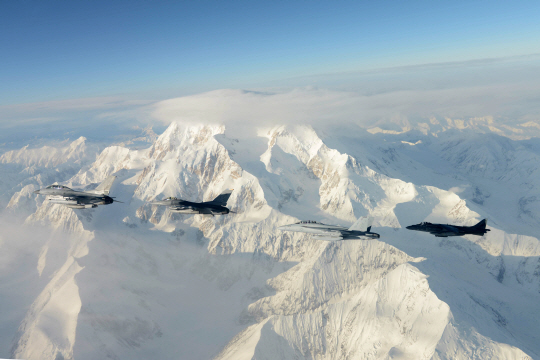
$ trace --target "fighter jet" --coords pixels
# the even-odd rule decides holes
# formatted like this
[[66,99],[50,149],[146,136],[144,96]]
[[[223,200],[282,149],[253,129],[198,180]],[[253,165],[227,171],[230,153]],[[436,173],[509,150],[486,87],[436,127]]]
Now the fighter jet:
[[218,215],[223,215],[231,212],[226,206],[233,189],[225,191],[216,197],[214,200],[200,203],[187,201],[173,197],[169,197],[160,201],[154,201],[150,203],[153,205],[162,205],[169,206],[169,211],[177,213],[189,214]]
[[314,239],[319,240],[334,241],[356,239],[376,239],[381,238],[379,234],[371,232],[372,217],[361,217],[349,228],[340,226],[323,224],[316,221],[301,221],[297,223],[278,227],[279,230],[288,231],[310,233]]
[[46,195],[49,202],[52,203],[64,205],[70,208],[81,209],[95,208],[99,205],[107,205],[115,202],[119,202],[112,197],[108,196],[111,187],[117,176],[112,175],[105,179],[95,190],[81,191],[77,191],[63,185],[54,184],[46,187],[46,188],[34,191],[35,194]]
[[468,227],[466,226],[460,226],[444,224],[435,224],[427,222],[423,222],[419,224],[409,226],[405,227],[410,230],[422,231],[431,233],[437,237],[460,236],[469,234],[473,235],[482,236],[487,233],[491,229],[486,229],[487,219],[480,220],[480,222],[473,226]]

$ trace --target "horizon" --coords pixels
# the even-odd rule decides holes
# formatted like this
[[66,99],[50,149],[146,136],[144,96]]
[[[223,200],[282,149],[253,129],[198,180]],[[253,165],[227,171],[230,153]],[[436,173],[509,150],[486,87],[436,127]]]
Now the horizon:
[[224,3],[208,1],[194,3],[165,1],[149,4],[145,2],[128,2],[123,0],[112,2],[75,3],[64,1],[44,3],[33,1],[0,4],[0,27],[4,36],[0,37],[0,45],[5,50],[4,65],[0,71],[3,84],[0,106],[100,97],[115,97],[160,100],[221,89],[265,89],[269,88],[315,86],[335,88],[344,87],[347,79],[340,79],[328,85],[328,77],[340,77],[436,66],[484,64],[495,62],[520,61],[527,57],[538,58],[540,31],[536,25],[540,4],[527,1],[512,4],[481,1],[435,4],[423,1],[401,4],[382,2],[371,4],[348,1],[337,4],[299,1],[275,4],[236,1]]

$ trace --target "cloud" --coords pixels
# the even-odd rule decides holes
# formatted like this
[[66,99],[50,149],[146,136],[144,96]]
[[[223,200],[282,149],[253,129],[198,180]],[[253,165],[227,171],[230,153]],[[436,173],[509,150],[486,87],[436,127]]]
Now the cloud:
[[460,119],[477,118],[489,116],[504,122],[515,123],[540,113],[539,104],[533,101],[531,94],[540,89],[533,87],[499,86],[444,89],[424,91],[420,90],[403,90],[373,95],[363,95],[358,93],[345,91],[332,91],[324,89],[299,89],[278,93],[265,93],[234,90],[222,90],[163,101],[154,105],[153,117],[164,124],[176,121],[188,123],[223,123],[229,125],[244,125],[256,127],[280,124],[309,124],[323,126],[345,123],[354,123],[362,127],[396,123],[405,126],[412,122],[425,121],[433,117]]
[[15,148],[25,145],[32,139],[34,144],[36,139],[44,139],[55,140],[68,138],[73,139],[84,136],[94,141],[108,140],[112,142],[116,136],[125,134],[135,127],[147,125],[149,117],[144,115],[145,106],[155,102],[147,100],[135,100],[116,97],[102,97],[98,98],[75,99],[36,103],[20,104],[0,106],[0,145],[4,145],[6,149]]
[[252,90],[225,89],[160,101],[108,97],[5,106],[0,107],[0,130],[4,129],[0,142],[50,135],[69,137],[85,136],[91,140],[128,134],[130,129],[158,124],[167,125],[172,122],[224,124],[237,131],[281,124],[309,124],[320,127],[333,126],[343,123],[353,123],[363,127],[377,127],[400,130],[434,118],[447,122],[443,118],[462,119],[491,117],[497,125],[514,125],[540,119],[540,56],[529,56],[520,58],[488,59],[465,62],[431,64],[357,72],[338,73],[291,79],[274,84],[281,87],[269,87]]
[[487,59],[463,62],[431,64],[350,73],[339,73],[292,79],[288,80],[290,84],[316,84],[320,86],[298,86],[287,89],[252,91],[226,89],[161,101],[153,105],[152,117],[165,124],[175,121],[199,123],[223,123],[230,125],[264,126],[268,125],[306,123],[321,126],[352,122],[363,127],[396,123],[405,126],[411,122],[425,121],[433,117],[459,119],[493,117],[495,121],[512,124],[535,118],[540,115],[540,56],[533,56],[498,59]]
[[296,122],[329,121],[338,117],[343,118],[352,116],[357,107],[358,99],[354,93],[338,92],[328,90],[310,89],[294,89],[289,91],[276,93],[235,90],[219,90],[201,94],[162,101],[156,104],[152,116],[166,124],[172,121],[220,123],[226,123],[277,124]]
[[131,109],[143,106],[152,103],[152,101],[137,100],[133,100],[117,97],[97,97],[95,98],[71,99],[55,101],[6,105],[0,106],[0,127],[6,127],[15,125],[19,122],[29,123],[52,122],[61,120],[65,120],[86,114],[97,114],[107,111],[120,111],[124,109]]

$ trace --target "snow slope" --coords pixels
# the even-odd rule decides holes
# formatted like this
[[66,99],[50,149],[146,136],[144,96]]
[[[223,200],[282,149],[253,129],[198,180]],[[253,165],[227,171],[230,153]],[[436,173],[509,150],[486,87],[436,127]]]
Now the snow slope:
[[[225,126],[187,125],[174,122],[146,150],[111,145],[92,158],[86,150],[73,157],[55,155],[61,150],[30,152],[26,149],[1,155],[2,165],[18,169],[4,191],[13,194],[7,203],[11,213],[27,217],[23,227],[43,228],[51,232],[28,258],[36,270],[27,269],[34,291],[25,290],[25,315],[14,301],[8,304],[18,315],[1,328],[2,338],[13,338],[12,349],[0,355],[32,359],[158,358],[218,359],[402,359],[539,358],[540,243],[534,235],[539,229],[535,209],[537,149],[534,138],[524,142],[468,131],[445,131],[436,136],[415,131],[397,134],[373,133],[351,126],[330,130],[299,126],[281,126],[259,129],[256,136],[234,137]],[[48,169],[63,169],[58,159],[69,159],[69,167],[58,181],[75,187],[92,188],[112,173],[119,176],[110,193],[125,203],[75,211],[41,201],[31,191],[43,181]],[[375,217],[374,230],[382,235],[378,241],[315,242],[308,235],[283,233],[275,228],[304,218],[349,226],[358,217],[370,214]],[[228,188],[235,188],[228,205],[237,215],[210,217],[176,214],[145,202],[171,195],[194,201],[209,200]],[[439,238],[406,230],[404,226],[425,220],[471,225],[488,216],[492,231],[483,237]],[[16,278],[17,268],[5,267],[0,274],[4,278]],[[0,246],[10,252],[11,239],[2,239]],[[37,176],[28,169],[34,165],[45,170]],[[516,186],[516,191],[497,192]]]
[[[0,156],[0,169],[3,175],[0,181],[0,205],[4,208],[22,208],[26,214],[36,211],[36,204],[32,192],[39,188],[53,183],[66,181],[86,165],[94,161],[100,147],[93,144],[89,145],[84,137],[80,138],[68,144],[61,143],[56,146],[44,146],[40,148],[32,148],[28,145],[18,150],[8,151]],[[18,193],[18,199],[13,199],[13,193]]]

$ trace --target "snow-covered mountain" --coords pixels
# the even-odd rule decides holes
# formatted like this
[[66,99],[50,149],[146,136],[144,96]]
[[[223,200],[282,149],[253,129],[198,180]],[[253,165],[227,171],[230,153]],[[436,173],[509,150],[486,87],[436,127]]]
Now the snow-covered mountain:
[[[67,144],[63,143],[53,146],[45,146],[38,148],[32,148],[28,145],[16,151],[8,151],[0,156],[0,168],[2,175],[0,182],[0,204],[3,208],[24,207],[28,210],[35,210],[35,205],[32,204],[35,197],[30,194],[41,186],[51,184],[71,177],[86,165],[94,161],[99,150],[97,145],[88,145],[85,137],[81,137]],[[13,199],[13,192],[17,192],[18,196]]]
[[[491,133],[483,135],[475,129],[442,129],[435,134],[431,131],[367,131],[351,125],[325,129],[302,126],[278,126],[259,129],[255,135],[237,137],[224,126],[171,124],[157,139],[149,132],[150,147],[138,149],[116,145],[98,152],[82,138],[64,147],[14,150],[0,156],[0,164],[6,175],[1,186],[5,199],[0,245],[6,261],[0,269],[1,280],[14,282],[16,293],[4,286],[0,290],[7,311],[0,315],[1,357],[36,359],[154,358],[207,359],[515,359],[540,358],[540,243],[536,235],[540,229],[538,166],[540,151],[536,138],[517,141]],[[57,181],[78,188],[92,188],[112,173],[119,176],[110,193],[124,203],[77,211],[49,204],[32,193],[35,188]],[[303,218],[344,225],[370,213],[380,240],[331,242],[314,241],[307,235],[280,232],[277,227]],[[146,202],[171,195],[194,201],[209,200],[229,187],[235,189],[228,203],[235,215],[209,217],[175,214]],[[439,238],[403,229],[423,220],[471,225],[488,216],[491,230],[485,237]]]

